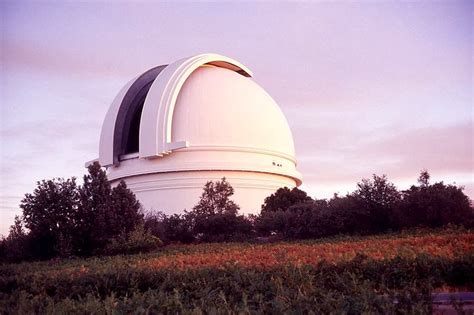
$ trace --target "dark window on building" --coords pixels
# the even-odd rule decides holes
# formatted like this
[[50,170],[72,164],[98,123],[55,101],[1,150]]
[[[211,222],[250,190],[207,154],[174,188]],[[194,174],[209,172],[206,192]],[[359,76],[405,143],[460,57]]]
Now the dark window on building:
[[139,100],[138,104],[135,108],[135,110],[131,119],[125,147],[125,154],[134,153],[139,151],[139,139],[140,121],[143,108],[146,96],[146,94]]

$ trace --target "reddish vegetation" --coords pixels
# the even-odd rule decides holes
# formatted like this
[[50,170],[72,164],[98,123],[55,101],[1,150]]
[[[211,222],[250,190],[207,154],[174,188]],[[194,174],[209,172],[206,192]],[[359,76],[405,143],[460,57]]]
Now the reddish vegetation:
[[412,236],[400,238],[374,238],[357,241],[340,241],[336,243],[286,243],[259,245],[239,245],[233,244],[223,245],[189,245],[189,251],[167,254],[154,258],[138,261],[137,267],[185,269],[191,269],[211,267],[216,268],[224,268],[230,266],[264,268],[288,264],[299,265],[314,264],[324,260],[334,263],[353,259],[357,254],[363,254],[377,260],[390,259],[399,256],[409,258],[415,257],[423,253],[448,258],[453,258],[459,253],[474,252],[474,233],[468,232],[459,234]]

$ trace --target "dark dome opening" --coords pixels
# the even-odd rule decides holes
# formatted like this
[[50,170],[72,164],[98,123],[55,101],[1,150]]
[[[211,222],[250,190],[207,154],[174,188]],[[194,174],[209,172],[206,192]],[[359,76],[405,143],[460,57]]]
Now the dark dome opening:
[[140,121],[143,108],[146,96],[146,94],[139,102],[132,116],[129,128],[128,135],[126,139],[125,151],[124,154],[134,153],[139,151],[139,139]]
[[139,142],[140,124],[141,116],[145,100],[149,90],[154,81],[159,74],[166,66],[162,65],[151,69],[140,76],[130,87],[122,100],[115,124],[114,143],[114,164],[118,164],[120,155],[135,153],[139,152]]

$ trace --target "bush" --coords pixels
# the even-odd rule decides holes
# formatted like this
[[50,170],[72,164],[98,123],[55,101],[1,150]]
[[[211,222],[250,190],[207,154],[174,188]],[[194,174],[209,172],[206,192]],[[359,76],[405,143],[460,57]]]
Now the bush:
[[200,200],[197,205],[189,212],[187,212],[185,216],[187,223],[191,228],[194,239],[201,241],[211,242],[232,241],[241,241],[252,237],[253,226],[251,221],[243,216],[238,215],[239,207],[230,198],[234,192],[233,187],[227,182],[225,178],[216,182],[210,181],[205,184]]
[[33,194],[26,194],[20,205],[23,211],[23,215],[22,219],[25,226],[29,231],[28,237],[33,245],[31,248],[31,256],[40,259],[48,259],[57,256],[66,256],[70,253],[71,233],[75,227],[75,219],[78,209],[78,189],[74,178],[65,180],[60,178],[51,180],[38,182]]
[[397,213],[397,219],[398,223],[401,228],[409,228],[418,226],[433,227],[440,227],[449,224],[472,226],[474,217],[474,212],[469,199],[463,192],[461,187],[457,187],[453,185],[446,185],[442,182],[436,183],[432,185],[429,184],[429,174],[425,171],[420,174],[419,182],[419,186],[412,186],[407,190],[402,192],[403,199]]
[[199,217],[195,218],[195,223],[194,232],[198,241],[208,242],[241,241],[249,239],[253,236],[253,226],[251,221],[244,216],[240,216],[233,214],[216,214],[203,218]]
[[284,211],[288,210],[292,206],[300,203],[313,202],[312,198],[307,195],[307,193],[295,187],[290,190],[288,187],[284,187],[278,189],[275,193],[265,198],[261,211],[262,213],[269,212],[273,212],[281,210]]
[[[304,266],[281,265],[270,268],[251,268],[228,265],[217,268],[177,269],[143,268],[139,263],[144,257],[108,257],[97,259],[64,261],[51,264],[0,265],[0,313],[43,313],[54,312],[63,313],[220,313],[261,313],[276,314],[297,312],[305,314],[313,312],[324,314],[334,313],[431,314],[431,291],[444,286],[460,286],[472,290],[474,283],[474,258],[471,253],[462,253],[456,257],[448,258],[424,255],[411,258],[396,257],[388,260],[376,260],[360,255],[352,260],[338,263],[326,262]],[[209,252],[226,250],[223,245],[210,247]],[[169,254],[171,260],[179,249],[174,248]],[[181,250],[188,251],[189,245]]]
[[[105,172],[97,162],[88,167],[88,175],[84,175],[84,182],[82,186],[77,186],[74,178],[65,180],[61,179],[45,180],[38,182],[33,194],[26,194],[20,205],[23,211],[22,219],[17,218],[11,229],[10,234],[2,243],[4,260],[15,261],[30,259],[47,259],[55,257],[67,257],[73,255],[86,256],[102,250],[109,241],[123,233],[127,235],[138,225],[143,224],[143,216],[140,209],[140,205],[131,191],[127,188],[125,183],[121,182],[112,189]],[[25,225],[26,231],[22,230]]]
[[374,174],[372,180],[368,179],[364,179],[359,183],[357,185],[357,189],[352,195],[357,203],[357,207],[366,215],[363,222],[364,226],[362,227],[356,227],[357,230],[366,229],[364,232],[373,233],[379,233],[387,230],[393,226],[394,218],[394,214],[401,200],[401,195],[393,183],[389,182],[386,176],[378,176]]
[[162,212],[159,211],[155,212],[149,212],[145,213],[144,218],[144,228],[148,231],[154,236],[158,237],[162,241],[166,242],[166,228],[164,222],[165,218],[166,220],[166,215]]
[[108,255],[127,254],[146,253],[157,249],[163,245],[163,242],[158,238],[152,235],[150,232],[146,231],[143,225],[139,225],[132,232],[128,233],[124,232],[113,238],[109,242],[101,253]]
[[290,212],[281,210],[274,211],[265,213],[263,213],[255,219],[255,225],[257,230],[260,234],[265,236],[272,235],[285,235],[286,233],[288,218],[291,214]]
[[99,251],[113,238],[117,236],[121,233],[129,233],[137,226],[143,223],[143,215],[141,212],[141,207],[135,196],[127,187],[124,181],[120,181],[116,187],[112,188],[107,178],[106,173],[96,161],[88,167],[88,174],[84,176],[83,185],[78,189],[79,195],[79,200],[78,209],[75,219],[76,224],[73,230],[74,236],[74,246],[77,255],[84,256],[91,255],[94,251]]
[[178,242],[186,244],[193,242],[195,238],[193,231],[192,220],[189,216],[185,214],[181,215],[177,214],[172,215],[164,218],[163,222],[164,230],[164,239],[166,243],[173,242]]
[[25,260],[29,260],[32,258],[31,251],[32,253],[31,246],[32,246],[31,239],[24,231],[22,222],[20,218],[16,215],[14,224],[10,228],[10,232],[7,238],[2,238],[0,241],[0,262],[19,262]]
[[302,239],[317,238],[341,234],[348,234],[353,233],[366,234],[368,230],[367,223],[368,214],[354,197],[349,195],[344,197],[335,196],[327,202],[324,200],[318,200],[311,202],[307,202],[293,205],[287,210],[267,211],[262,213],[256,220],[256,229],[263,235],[277,234],[289,239]]
[[462,225],[469,227],[474,226],[474,212],[471,206],[469,198],[462,192],[462,188],[441,183],[429,185],[429,172],[423,171],[420,175],[419,186],[413,186],[408,190],[400,193],[392,183],[384,176],[373,175],[373,179],[364,179],[358,184],[358,188],[354,193],[341,197],[336,194],[329,200],[312,200],[304,193],[286,188],[280,189],[274,194],[266,198],[262,211],[255,221],[256,230],[263,236],[274,234],[290,239],[299,239],[316,238],[342,234],[355,234],[366,235],[420,226],[431,227],[441,227],[449,224]]

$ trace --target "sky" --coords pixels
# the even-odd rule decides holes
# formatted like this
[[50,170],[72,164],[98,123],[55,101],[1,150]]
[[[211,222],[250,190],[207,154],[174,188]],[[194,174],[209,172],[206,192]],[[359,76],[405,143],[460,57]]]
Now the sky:
[[152,67],[200,53],[212,52],[228,56],[241,62],[253,71],[255,80],[275,99],[285,114],[293,133],[299,169],[303,175],[303,189],[313,197],[324,198],[353,191],[362,178],[385,174],[401,190],[415,183],[420,171],[427,168],[433,180],[463,186],[470,198],[474,198],[473,157],[473,18],[473,2],[446,1],[396,2],[381,1],[321,2],[92,2],[0,1],[1,28],[0,115],[0,234],[6,235],[15,215],[21,214],[19,204],[24,194],[32,192],[38,180],[60,177],[80,177],[85,173],[84,162],[97,158],[100,128],[108,107],[122,86],[138,74]]

